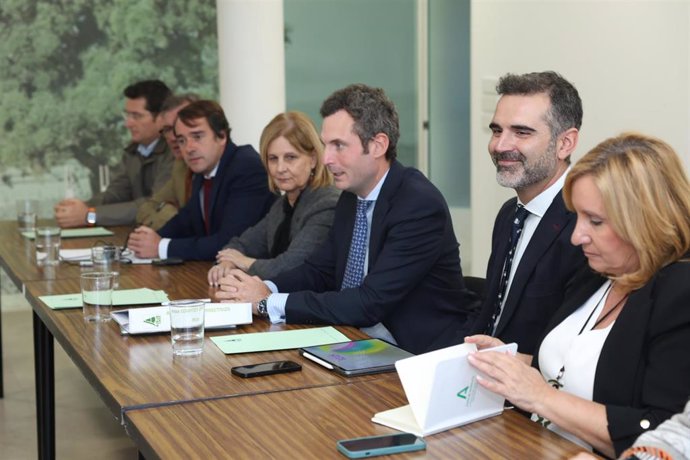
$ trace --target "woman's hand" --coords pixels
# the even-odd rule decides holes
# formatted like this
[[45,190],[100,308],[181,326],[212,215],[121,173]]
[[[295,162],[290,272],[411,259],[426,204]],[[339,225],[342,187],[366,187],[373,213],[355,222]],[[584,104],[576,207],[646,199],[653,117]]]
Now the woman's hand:
[[233,269],[227,275],[220,279],[219,286],[220,290],[216,292],[216,298],[224,300],[228,300],[242,302],[250,302],[255,303],[271,294],[270,290],[262,280],[256,276],[251,276],[238,269]]
[[236,268],[236,266],[230,262],[222,262],[217,265],[213,266],[209,271],[207,276],[208,278],[209,285],[214,286],[218,286],[221,278],[229,275],[231,270]]
[[479,335],[474,335],[465,337],[465,343],[474,343],[479,350],[500,346],[505,344],[500,339],[487,335],[477,334]]
[[216,257],[217,262],[220,263],[226,262],[232,265],[234,269],[235,267],[247,272],[256,259],[245,256],[245,255],[239,251],[234,249],[224,249],[219,251]]
[[477,375],[478,383],[493,392],[501,395],[522,409],[531,412],[537,412],[536,408],[552,392],[558,391],[545,382],[539,371],[525,363],[521,358],[507,353],[489,351],[470,353],[467,360],[487,377]]

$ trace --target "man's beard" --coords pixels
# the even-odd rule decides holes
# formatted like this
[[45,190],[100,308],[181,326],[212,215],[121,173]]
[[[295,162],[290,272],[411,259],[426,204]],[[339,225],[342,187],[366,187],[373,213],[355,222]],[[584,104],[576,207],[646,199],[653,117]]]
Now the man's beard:
[[[536,158],[529,160],[519,151],[505,152],[498,153],[492,152],[492,159],[497,168],[496,177],[497,182],[502,186],[518,190],[540,182],[552,176],[557,167],[558,161],[554,143],[550,142],[549,146],[543,154]],[[508,166],[502,166],[497,163],[502,160],[508,160],[517,161],[518,163]]]

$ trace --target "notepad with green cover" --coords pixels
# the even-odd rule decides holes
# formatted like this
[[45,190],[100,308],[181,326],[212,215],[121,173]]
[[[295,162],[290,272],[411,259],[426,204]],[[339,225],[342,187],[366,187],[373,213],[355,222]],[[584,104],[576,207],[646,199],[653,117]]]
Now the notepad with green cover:
[[[158,304],[169,301],[167,294],[161,290],[154,290],[147,288],[119,290],[113,291],[113,305],[116,306]],[[72,293],[74,294],[52,295],[39,296],[39,299],[45,303],[50,309],[57,309],[82,308],[82,297],[81,293]]]
[[282,350],[321,345],[349,341],[347,337],[332,326],[325,327],[279,331],[251,333],[239,333],[223,336],[210,337],[212,341],[218,346],[223,353],[230,354]]
[[[103,227],[92,227],[88,228],[64,229],[61,230],[61,238],[77,238],[86,237],[107,236],[111,236],[115,234],[113,232]],[[35,231],[24,231],[26,232],[21,232],[22,236],[29,239],[35,239]]]

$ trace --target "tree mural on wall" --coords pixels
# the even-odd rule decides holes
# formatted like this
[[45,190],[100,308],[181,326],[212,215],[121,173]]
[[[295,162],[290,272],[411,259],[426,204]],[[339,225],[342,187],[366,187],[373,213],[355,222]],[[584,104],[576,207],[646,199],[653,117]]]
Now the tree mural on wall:
[[[128,138],[121,116],[123,105],[122,89],[139,79],[160,78],[176,92],[193,91],[205,97],[218,98],[217,40],[215,0],[1,0],[0,12],[0,171],[14,165],[28,172],[45,169],[73,158],[93,172],[99,165],[117,163]],[[97,174],[92,174],[92,189],[96,190]]]

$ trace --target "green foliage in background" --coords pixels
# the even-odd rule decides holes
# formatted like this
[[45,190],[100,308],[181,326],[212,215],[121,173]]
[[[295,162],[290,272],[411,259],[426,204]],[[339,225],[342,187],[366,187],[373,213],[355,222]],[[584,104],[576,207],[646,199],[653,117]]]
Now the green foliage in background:
[[121,90],[134,81],[153,78],[161,79],[175,92],[195,92],[204,97],[217,99],[218,87],[217,42],[215,0],[2,0],[0,4],[0,171],[12,166],[28,171],[39,171],[73,158],[92,171],[99,165],[117,163],[129,138],[121,116],[124,100]]

